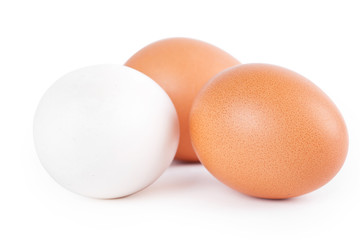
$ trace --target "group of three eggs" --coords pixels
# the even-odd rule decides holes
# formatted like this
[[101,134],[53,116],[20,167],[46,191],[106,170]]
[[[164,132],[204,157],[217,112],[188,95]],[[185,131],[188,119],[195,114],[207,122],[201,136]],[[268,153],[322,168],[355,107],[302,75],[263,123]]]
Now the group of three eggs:
[[336,106],[319,88],[299,74],[277,66],[265,64],[241,64],[233,57],[219,48],[201,41],[183,38],[170,38],[153,43],[138,51],[124,65],[100,65],[83,68],[65,75],[46,91],[39,104],[34,118],[34,136],[37,153],[44,167],[55,180],[67,189],[85,196],[104,199],[124,197],[145,188],[157,179],[175,158],[181,161],[192,162],[199,161],[220,181],[241,192],[256,197],[278,199],[298,196],[319,188],[336,175],[345,160],[348,144],[348,136],[344,121]]

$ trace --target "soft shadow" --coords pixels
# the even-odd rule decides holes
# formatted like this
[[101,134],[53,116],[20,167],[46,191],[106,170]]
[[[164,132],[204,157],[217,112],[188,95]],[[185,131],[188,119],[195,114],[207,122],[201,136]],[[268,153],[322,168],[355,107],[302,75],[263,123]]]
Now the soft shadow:
[[178,159],[174,159],[174,160],[171,165],[172,166],[181,166],[196,165],[200,165],[202,164],[198,161],[194,162],[187,161],[183,161]]
[[250,207],[260,208],[266,208],[270,206],[287,206],[301,202],[306,202],[306,200],[303,196],[299,197],[284,199],[265,199],[246,195],[228,187],[217,180],[199,163],[190,163],[178,161],[174,161],[161,177],[151,185],[145,189],[129,196],[118,199],[121,200],[125,199],[130,200],[137,200],[156,199],[156,201],[160,198],[175,199],[183,198],[187,201],[190,197],[192,202],[196,202],[210,204],[216,206],[221,206],[225,208],[242,208],[246,209]]
[[132,198],[155,197],[159,195],[169,195],[180,194],[185,191],[197,188],[201,191],[201,185],[207,184],[208,181],[211,176],[207,176],[202,173],[206,169],[199,163],[191,163],[174,161],[161,177],[151,185],[142,191],[128,197]]

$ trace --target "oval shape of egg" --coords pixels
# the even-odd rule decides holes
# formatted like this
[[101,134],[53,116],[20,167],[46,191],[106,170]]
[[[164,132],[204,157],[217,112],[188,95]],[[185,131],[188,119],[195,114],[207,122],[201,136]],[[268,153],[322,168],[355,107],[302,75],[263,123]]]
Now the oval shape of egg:
[[176,111],[169,97],[161,87],[145,75],[131,68],[119,65],[99,65],[79,69],[64,76],[48,89],[42,98],[37,109],[34,121],[34,139],[37,152],[42,164],[51,176],[62,186],[74,192],[85,196],[97,198],[118,198],[132,194],[148,186],[160,176],[172,161],[177,149],[179,138],[179,126]]
[[155,81],[168,93],[174,104],[178,114],[180,125],[180,140],[178,149],[176,155],[177,159],[185,161],[197,161],[196,155],[191,144],[189,129],[189,114],[194,99],[204,84],[219,72],[229,67],[239,64],[237,60],[227,53],[217,47],[201,41],[184,38],[173,38],[163,40],[150,44],[139,51],[128,60],[125,65],[133,68],[147,75]]
[[333,178],[340,169],[346,157],[348,146],[348,137],[346,127],[343,119],[337,108],[327,95],[315,85],[299,74],[281,67],[264,64],[244,64],[229,69],[214,77],[209,84],[202,89],[194,103],[190,118],[190,127],[193,144],[201,162],[214,176],[227,185],[243,193],[260,198],[279,199],[294,197],[310,192],[320,187]]

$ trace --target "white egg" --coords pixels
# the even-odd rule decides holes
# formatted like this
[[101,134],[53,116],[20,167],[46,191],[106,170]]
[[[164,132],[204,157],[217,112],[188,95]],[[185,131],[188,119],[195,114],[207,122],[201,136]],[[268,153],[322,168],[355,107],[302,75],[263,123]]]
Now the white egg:
[[169,97],[159,85],[145,75],[131,68],[119,65],[99,65],[79,69],[64,76],[48,89],[40,102],[35,115],[34,124],[34,140],[37,153],[43,166],[54,179],[64,187],[74,192],[85,196],[105,199],[123,197],[134,193],[153,183],[165,170],[173,159],[177,149],[179,140],[179,124],[175,108]]

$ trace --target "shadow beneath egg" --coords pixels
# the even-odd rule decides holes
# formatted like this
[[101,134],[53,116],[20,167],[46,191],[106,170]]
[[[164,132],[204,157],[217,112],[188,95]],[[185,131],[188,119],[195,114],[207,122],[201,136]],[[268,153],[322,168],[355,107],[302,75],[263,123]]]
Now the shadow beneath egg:
[[178,165],[182,166],[195,165],[200,165],[202,164],[198,161],[184,161],[176,159],[174,159],[174,160],[171,164],[171,166],[180,166]]
[[155,199],[157,201],[160,199],[172,202],[181,201],[202,204],[206,203],[208,205],[221,206],[228,209],[235,208],[250,209],[255,208],[259,209],[276,206],[283,207],[281,206],[295,204],[299,202],[304,202],[304,197],[300,197],[285,199],[266,199],[245,195],[230,188],[220,182],[216,179],[199,163],[174,161],[161,177],[151,185],[145,189],[134,194],[120,199],[126,199],[130,201],[139,201]]
[[204,168],[200,163],[196,162],[190,162],[174,161],[159,179],[155,181],[152,185],[141,191],[128,197],[131,198],[139,198],[155,196],[159,194],[164,195],[172,195],[175,193],[179,193],[183,190],[189,189],[200,184],[204,184],[204,180],[202,174],[198,174],[199,170]]

